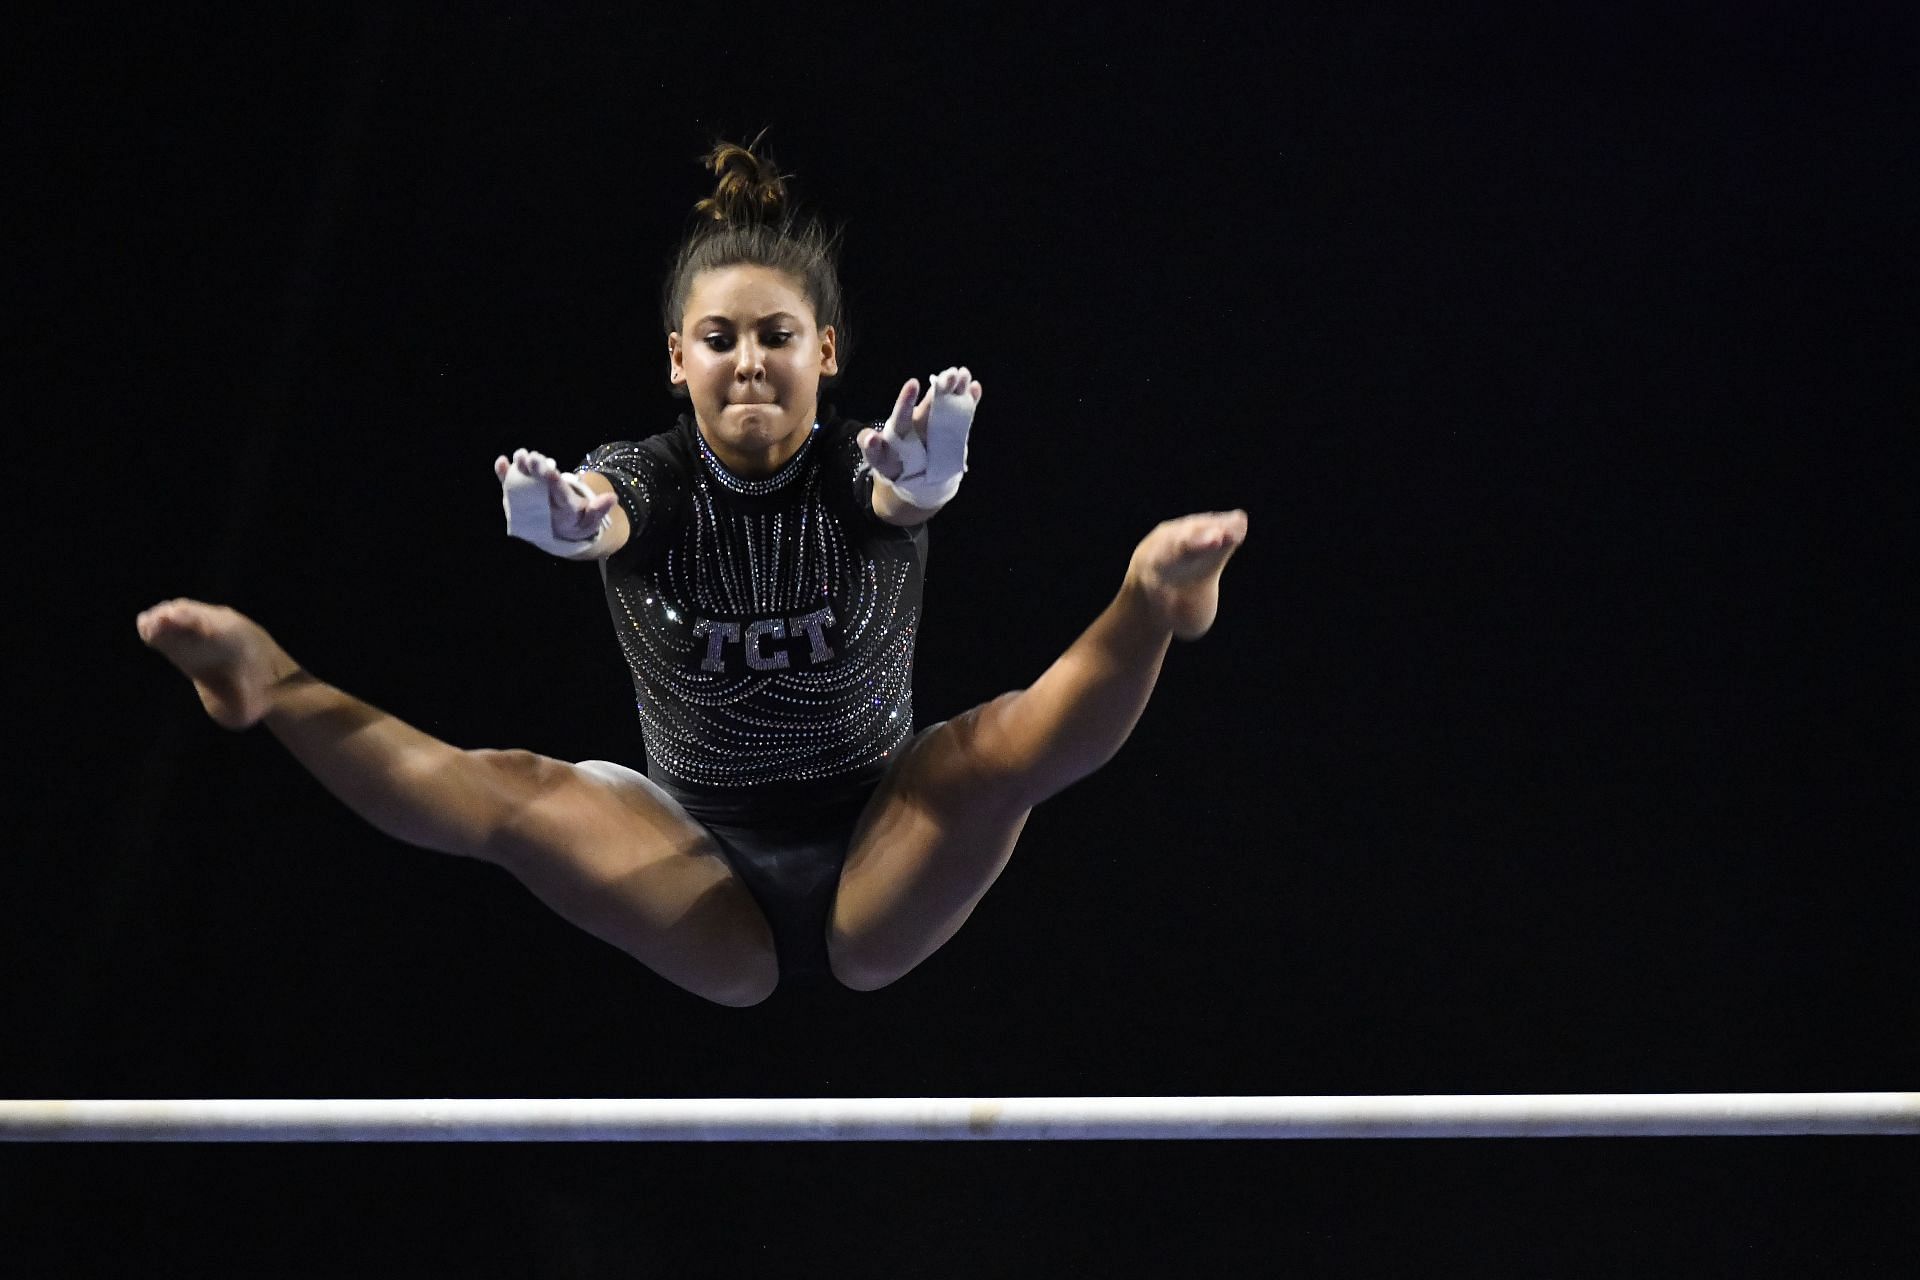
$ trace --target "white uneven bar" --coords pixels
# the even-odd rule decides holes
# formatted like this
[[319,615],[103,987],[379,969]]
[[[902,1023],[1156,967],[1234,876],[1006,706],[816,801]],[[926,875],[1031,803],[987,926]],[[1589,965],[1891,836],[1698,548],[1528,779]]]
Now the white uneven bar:
[[1920,1092],[1556,1095],[732,1099],[0,1100],[0,1142],[604,1142],[1470,1138],[1842,1135],[1920,1134]]

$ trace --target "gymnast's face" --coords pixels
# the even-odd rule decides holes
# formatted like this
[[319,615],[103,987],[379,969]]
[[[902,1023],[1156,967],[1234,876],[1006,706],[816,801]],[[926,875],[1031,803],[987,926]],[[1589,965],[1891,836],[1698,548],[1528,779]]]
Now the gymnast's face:
[[699,427],[709,447],[731,471],[749,476],[770,474],[787,461],[806,440],[816,414],[820,378],[835,372],[835,335],[831,326],[820,330],[799,281],[785,273],[756,265],[738,265],[702,272],[693,281],[679,329],[669,335],[670,381],[687,387]]

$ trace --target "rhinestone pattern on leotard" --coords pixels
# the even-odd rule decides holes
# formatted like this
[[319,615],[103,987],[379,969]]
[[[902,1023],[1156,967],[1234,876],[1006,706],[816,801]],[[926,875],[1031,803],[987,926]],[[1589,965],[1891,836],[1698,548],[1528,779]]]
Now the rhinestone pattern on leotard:
[[799,450],[771,476],[759,479],[736,476],[725,468],[702,436],[696,430],[694,437],[708,475],[722,486],[737,493],[763,497],[784,487],[803,466],[820,428],[816,421]]
[[646,441],[602,446],[581,467],[605,475],[616,488],[635,531],[626,548],[604,564],[608,603],[633,680],[648,762],[674,780],[706,786],[743,787],[765,782],[827,780],[859,771],[888,757],[911,733],[911,671],[923,576],[914,538],[880,523],[859,506],[870,500],[854,438],[858,422],[816,427],[803,451],[773,476],[757,482],[728,474],[685,418],[679,428]]

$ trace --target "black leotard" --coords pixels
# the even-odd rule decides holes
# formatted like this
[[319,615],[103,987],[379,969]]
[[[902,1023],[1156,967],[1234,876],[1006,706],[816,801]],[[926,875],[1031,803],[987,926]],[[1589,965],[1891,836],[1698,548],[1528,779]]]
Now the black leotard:
[[601,564],[608,603],[635,688],[649,775],[702,818],[772,816],[800,801],[832,802],[868,790],[912,732],[911,673],[925,562],[925,532],[888,526],[871,512],[871,485],[855,439],[864,424],[835,417],[829,408],[800,451],[771,478],[752,480],[730,474],[706,446],[689,414],[673,429],[642,441],[607,444],[589,454],[581,469],[599,472],[612,484],[633,528],[627,544]]

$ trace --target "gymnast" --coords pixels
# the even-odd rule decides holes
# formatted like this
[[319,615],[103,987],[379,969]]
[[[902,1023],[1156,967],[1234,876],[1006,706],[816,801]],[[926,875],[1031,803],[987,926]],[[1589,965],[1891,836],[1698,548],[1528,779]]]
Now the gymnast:
[[[327,790],[379,830],[409,844],[500,865],[558,914],[683,988],[720,1005],[753,1006],[788,978],[873,991],[908,973],[955,934],[1005,867],[1030,810],[1111,759],[1142,713],[1172,639],[1197,639],[1214,622],[1221,571],[1247,534],[1245,511],[1191,515],[1159,524],[1135,548],[1116,596],[1070,648],[1030,685],[914,733],[910,679],[929,521],[958,491],[982,385],[961,366],[905,383],[882,426],[840,418],[818,398],[849,357],[833,235],[794,214],[780,173],[752,147],[721,143],[705,159],[715,178],[665,282],[663,314],[671,386],[692,405],[672,431],[595,448],[574,473],[528,449],[495,459],[509,534],[562,559],[598,562],[615,629],[635,687],[647,773],[602,760],[570,763],[519,750],[459,750],[311,676],[261,626],[228,607],[175,598],[138,615],[138,635],[191,679],[209,716],[229,730],[263,724]],[[1052,437],[1043,446],[1071,485],[1073,454],[1105,444]]]

